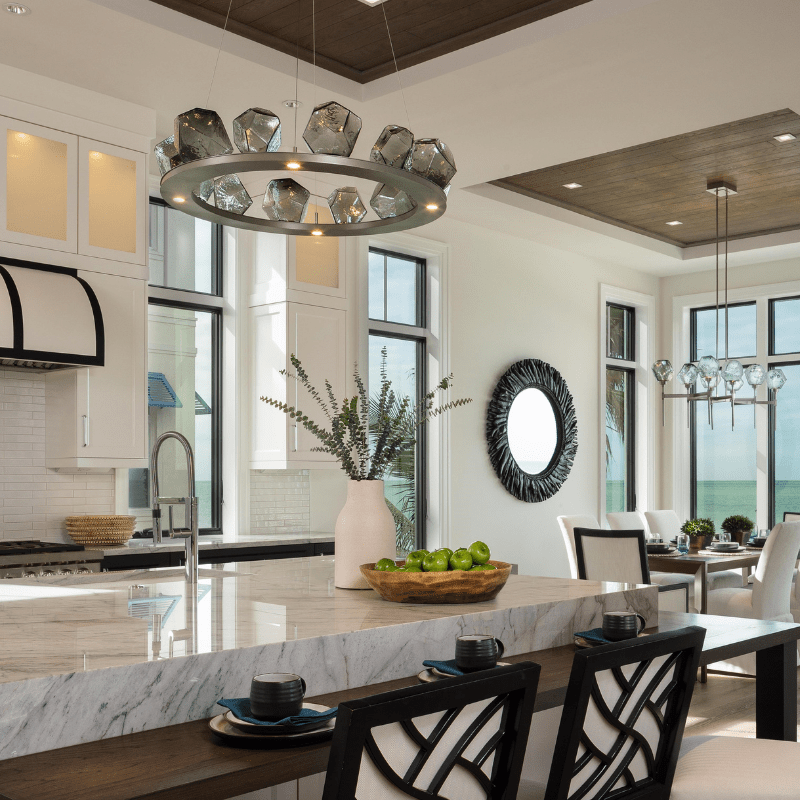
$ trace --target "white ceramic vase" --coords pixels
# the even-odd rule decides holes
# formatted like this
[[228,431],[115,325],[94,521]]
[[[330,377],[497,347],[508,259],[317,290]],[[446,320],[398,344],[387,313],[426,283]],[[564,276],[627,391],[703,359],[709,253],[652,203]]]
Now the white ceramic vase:
[[396,535],[394,519],[385,502],[383,480],[349,480],[347,499],[337,519],[335,527],[335,587],[349,589],[370,589],[358,567],[365,563],[376,562],[382,558],[394,558],[396,553]]

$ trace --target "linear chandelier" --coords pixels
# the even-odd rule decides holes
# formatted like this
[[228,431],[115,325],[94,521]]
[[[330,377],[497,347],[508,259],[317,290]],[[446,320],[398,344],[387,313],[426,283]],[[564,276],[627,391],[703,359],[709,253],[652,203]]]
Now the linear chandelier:
[[[662,425],[665,425],[665,413],[666,399],[681,399],[686,401],[687,411],[691,402],[707,403],[709,424],[714,429],[713,412],[714,404],[729,403],[731,410],[731,429],[735,428],[735,405],[753,405],[755,426],[755,405],[773,406],[774,411],[772,417],[774,430],[777,414],[777,394],[787,381],[784,371],[778,368],[766,370],[760,364],[753,364],[745,368],[738,359],[729,359],[728,345],[729,341],[728,268],[728,197],[737,194],[736,185],[723,181],[708,182],[707,191],[715,196],[716,230],[716,343],[714,356],[708,355],[701,357],[696,365],[690,362],[684,363],[677,376],[685,387],[685,394],[667,394],[664,387],[674,372],[671,362],[665,359],[655,361],[651,369],[662,388]],[[719,358],[720,270],[720,246],[719,215],[720,197],[724,197],[725,224],[724,235],[724,318],[725,322],[724,367]],[[737,393],[744,385],[745,380],[753,389],[753,397],[738,397]],[[758,386],[766,383],[768,400],[757,400]],[[692,391],[699,377],[705,387],[703,391]],[[719,386],[724,386],[726,394],[719,395]]]
[[[249,108],[233,120],[233,144],[218,113],[206,108],[195,108],[175,117],[173,135],[155,145],[154,152],[162,176],[160,188],[162,197],[173,208],[211,222],[249,230],[296,235],[358,236],[402,231],[430,223],[444,213],[451,181],[456,172],[455,160],[448,146],[438,138],[415,138],[407,126],[386,125],[371,149],[369,161],[350,157],[362,128],[362,119],[334,100],[315,105],[301,138],[310,152],[301,154],[296,146],[299,72],[299,55],[294,99],[283,103],[295,113],[295,145],[291,151],[281,150],[281,119],[270,110],[257,107]],[[312,194],[301,180],[322,173],[375,182],[369,204],[376,218],[367,220],[368,211],[355,185],[342,186],[324,197],[334,222],[320,224],[317,212],[313,222],[306,221]],[[239,174],[264,171],[287,172],[296,177],[278,177],[268,182],[261,206],[264,216],[247,215],[254,203]],[[312,4],[314,71],[315,77],[315,10]],[[394,51],[385,10],[381,5],[393,58]],[[398,82],[406,103],[395,59]]]

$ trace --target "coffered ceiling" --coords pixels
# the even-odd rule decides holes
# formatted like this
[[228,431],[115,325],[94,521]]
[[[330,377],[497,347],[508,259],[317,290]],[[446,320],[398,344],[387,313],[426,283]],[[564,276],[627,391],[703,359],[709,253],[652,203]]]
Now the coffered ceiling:
[[151,1],[222,28],[231,4],[227,30],[310,63],[314,61],[314,37],[316,41],[316,65],[360,83],[367,83],[394,72],[394,63],[386,28],[387,19],[398,67],[404,69],[584,4],[591,0],[399,0],[372,7],[356,0],[314,0],[316,16],[312,27],[312,0],[162,0]]
[[[790,109],[785,109],[492,181],[497,186],[580,213],[596,219],[683,247],[715,241],[715,197],[705,191],[708,182],[722,180],[735,185],[739,193],[729,199],[729,231],[732,239],[800,229],[800,116]],[[774,137],[789,133],[798,138],[779,143]],[[568,183],[581,186],[567,189]]]

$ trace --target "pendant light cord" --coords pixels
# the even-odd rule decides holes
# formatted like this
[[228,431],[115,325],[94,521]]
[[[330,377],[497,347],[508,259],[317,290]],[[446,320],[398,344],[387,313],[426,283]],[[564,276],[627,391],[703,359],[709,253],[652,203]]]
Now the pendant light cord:
[[224,23],[223,29],[213,71],[205,107],[208,108],[210,103],[210,98],[213,87],[221,52],[226,32],[231,10],[233,0],[229,0],[229,4]]
[[294,126],[293,149],[297,153],[297,126],[299,103],[299,44],[300,30],[301,4],[300,0],[297,0],[296,38],[296,69],[295,82],[294,105]]
[[406,115],[406,120],[409,130],[411,126],[409,114],[403,87],[397,62],[387,16],[385,9],[385,3],[381,3],[381,9],[382,9],[389,41],[397,79]]
[[715,343],[715,356],[718,361],[719,357],[719,195],[718,188],[715,192],[715,212],[716,222],[715,253],[716,291],[715,295],[716,301],[716,319],[715,332],[716,336]]
[[729,355],[728,347],[729,341],[728,308],[728,202],[729,196],[726,190],[725,203],[725,249],[724,253],[725,259],[724,263],[725,279],[725,358],[727,363]]

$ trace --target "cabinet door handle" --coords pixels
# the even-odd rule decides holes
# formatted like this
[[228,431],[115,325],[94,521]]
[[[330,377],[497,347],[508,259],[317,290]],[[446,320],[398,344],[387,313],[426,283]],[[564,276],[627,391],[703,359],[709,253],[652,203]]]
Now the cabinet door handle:
[[82,415],[83,433],[83,446],[86,447],[89,445],[89,436],[88,415]]
[[297,452],[298,448],[298,427],[295,422],[293,425],[294,430],[294,434],[293,438],[294,440],[292,448],[292,452]]

